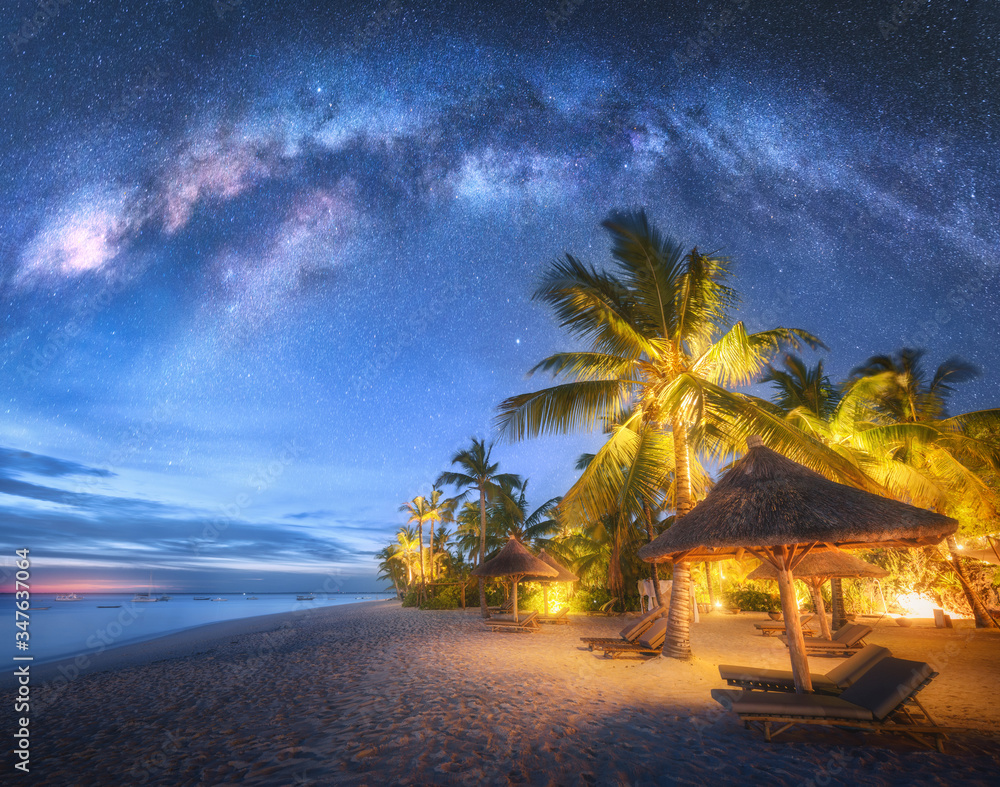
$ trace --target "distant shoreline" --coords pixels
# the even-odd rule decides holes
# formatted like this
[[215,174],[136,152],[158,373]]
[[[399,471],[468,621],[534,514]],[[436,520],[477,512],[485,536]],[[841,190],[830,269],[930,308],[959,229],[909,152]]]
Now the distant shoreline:
[[[321,616],[331,618],[362,605],[372,604],[401,603],[394,599],[374,599],[355,603],[324,607],[316,607],[206,623],[146,640],[113,646],[99,653],[83,652],[74,656],[31,666],[31,683],[38,687],[60,679],[72,681],[81,675],[89,675],[144,665],[153,662],[197,655],[240,636],[268,632],[284,628],[296,619],[319,620]],[[0,690],[7,690],[16,686],[13,665],[0,675]]]

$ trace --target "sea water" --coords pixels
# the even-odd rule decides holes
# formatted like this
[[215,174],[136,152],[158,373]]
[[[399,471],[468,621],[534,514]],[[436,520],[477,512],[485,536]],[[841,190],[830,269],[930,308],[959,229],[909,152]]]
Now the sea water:
[[394,593],[356,593],[316,594],[314,600],[297,600],[296,594],[260,594],[256,599],[240,594],[224,595],[225,601],[195,600],[192,594],[172,595],[169,601],[133,602],[133,594],[86,594],[82,601],[62,602],[54,601],[54,594],[32,594],[31,606],[49,608],[28,610],[28,651],[18,650],[14,634],[22,629],[15,628],[15,600],[13,594],[0,595],[0,607],[9,632],[5,649],[13,656],[32,656],[34,665],[149,640],[209,623],[330,606],[395,598]]

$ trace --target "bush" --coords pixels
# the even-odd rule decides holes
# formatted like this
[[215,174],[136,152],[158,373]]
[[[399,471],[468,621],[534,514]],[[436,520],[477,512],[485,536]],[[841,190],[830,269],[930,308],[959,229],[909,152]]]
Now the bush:
[[612,597],[608,588],[600,588],[584,589],[580,590],[569,602],[569,607],[572,612],[595,612],[600,611],[602,607],[610,601]]
[[428,599],[422,607],[422,609],[440,610],[441,609],[458,609],[461,605],[461,588],[457,585],[434,589],[434,596]]
[[412,589],[407,591],[404,597],[402,604],[403,607],[417,607],[419,599],[419,591],[416,589]]
[[754,583],[749,582],[728,590],[724,594],[725,603],[730,607],[748,611],[764,612],[781,609],[780,595],[763,591],[757,588]]

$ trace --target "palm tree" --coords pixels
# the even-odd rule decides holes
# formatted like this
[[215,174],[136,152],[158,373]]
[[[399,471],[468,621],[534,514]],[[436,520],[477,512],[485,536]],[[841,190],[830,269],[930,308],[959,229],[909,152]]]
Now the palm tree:
[[403,579],[403,564],[400,558],[399,549],[397,545],[390,544],[375,554],[379,561],[378,566],[379,572],[377,576],[380,579],[386,579],[393,583],[397,597],[402,597],[400,584]]
[[430,497],[425,499],[424,521],[429,523],[429,554],[428,558],[431,580],[434,581],[434,527],[435,523],[441,524],[453,522],[455,509],[459,501],[458,497],[442,499],[443,492],[435,486],[432,490]]
[[[493,445],[486,445],[484,440],[473,437],[471,447],[456,452],[449,463],[461,467],[460,472],[450,471],[441,472],[434,486],[448,485],[467,490],[475,488],[479,491],[479,505],[480,521],[478,566],[485,561],[486,530],[486,511],[488,495],[506,505],[514,505],[508,494],[504,491],[503,485],[512,485],[519,480],[516,475],[498,473],[499,463],[491,463],[490,459]],[[489,617],[486,601],[484,579],[479,577],[479,593],[482,618]]]
[[408,522],[415,522],[417,526],[420,569],[421,596],[426,598],[426,593],[423,550],[424,546],[423,537],[423,524],[426,520],[427,516],[428,506],[427,500],[422,496],[417,496],[412,501],[405,503],[400,506],[399,510],[410,514]]
[[[956,384],[972,379],[978,372],[974,367],[957,358],[947,359],[929,379],[922,365],[924,350],[905,348],[894,355],[872,356],[866,363],[852,371],[844,399],[853,403],[853,438],[878,460],[873,472],[895,496],[940,512],[957,514],[962,507],[985,519],[995,516],[998,504],[996,488],[987,480],[1000,472],[1000,442],[996,437],[1000,428],[1000,409],[990,409],[949,417],[947,404]],[[979,627],[998,627],[967,580],[954,535],[947,538],[951,561]]]
[[[757,434],[773,448],[798,461],[839,477],[861,478],[858,470],[748,395],[732,392],[729,387],[752,382],[771,358],[784,347],[822,346],[818,339],[802,330],[780,328],[748,335],[742,322],[729,325],[729,314],[737,301],[737,293],[728,286],[729,261],[682,247],[653,228],[642,211],[612,214],[603,224],[611,236],[615,273],[601,272],[569,255],[553,263],[534,296],[553,307],[561,325],[579,340],[590,343],[588,350],[558,353],[538,363],[530,373],[543,371],[567,378],[567,382],[509,398],[501,404],[497,425],[510,440],[614,424],[608,440],[593,459],[589,494],[594,507],[613,512],[621,488],[608,480],[633,463],[638,436],[650,429],[671,433],[675,515],[682,518],[693,506],[691,448],[708,448],[718,455],[742,450],[747,435]],[[665,655],[689,659],[689,568],[684,562],[675,565]]]
[[416,530],[410,526],[405,526],[400,528],[396,535],[398,554],[400,558],[405,565],[407,570],[407,591],[413,583],[413,576],[412,565],[414,556],[417,550],[418,542]]

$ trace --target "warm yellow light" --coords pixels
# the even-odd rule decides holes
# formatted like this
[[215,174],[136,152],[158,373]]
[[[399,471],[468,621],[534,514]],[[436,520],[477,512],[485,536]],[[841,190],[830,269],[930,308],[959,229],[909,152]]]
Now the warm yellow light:
[[721,601],[716,601],[715,604],[716,607],[720,607],[720,609],[722,605]]

